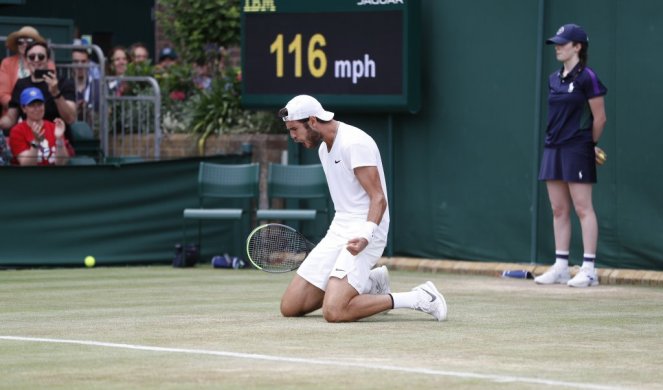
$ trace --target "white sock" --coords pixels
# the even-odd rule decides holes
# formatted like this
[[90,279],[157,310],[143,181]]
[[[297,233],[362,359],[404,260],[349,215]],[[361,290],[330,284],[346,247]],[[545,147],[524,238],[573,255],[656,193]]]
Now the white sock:
[[569,251],[564,251],[556,250],[556,256],[555,265],[559,267],[569,268],[568,267]]
[[595,260],[596,256],[595,254],[585,253],[583,256],[582,268],[588,269],[593,271],[595,268]]
[[568,268],[568,260],[560,259],[556,259],[555,264],[555,266],[560,267]]
[[395,293],[391,293],[392,298],[394,303],[394,309],[403,308],[414,308],[419,299],[419,291],[409,291],[411,292]]

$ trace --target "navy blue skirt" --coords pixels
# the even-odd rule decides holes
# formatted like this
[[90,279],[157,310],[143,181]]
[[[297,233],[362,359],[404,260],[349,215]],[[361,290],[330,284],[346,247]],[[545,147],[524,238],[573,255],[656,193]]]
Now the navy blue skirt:
[[567,182],[592,183],[596,183],[597,179],[594,146],[590,143],[586,143],[559,147],[545,147],[544,149],[539,176],[539,180],[559,180]]

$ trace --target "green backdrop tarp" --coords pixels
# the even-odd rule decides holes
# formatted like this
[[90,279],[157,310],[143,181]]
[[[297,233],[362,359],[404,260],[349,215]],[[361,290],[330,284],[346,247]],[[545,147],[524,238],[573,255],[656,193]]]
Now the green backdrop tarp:
[[[197,207],[197,173],[200,160],[224,163],[245,163],[248,157],[240,155],[118,165],[43,167],[4,167],[0,169],[0,225],[2,229],[0,236],[0,265],[9,266],[54,265],[81,265],[85,256],[94,255],[99,265],[136,263],[171,262],[174,255],[174,245],[182,240],[183,228],[182,210],[187,207]],[[237,239],[238,227],[223,221],[204,222],[202,245],[205,262],[214,254],[242,255],[241,239]],[[196,222],[189,222],[187,232],[190,242],[195,242],[197,230]],[[235,206],[237,201],[229,200],[227,206]]]

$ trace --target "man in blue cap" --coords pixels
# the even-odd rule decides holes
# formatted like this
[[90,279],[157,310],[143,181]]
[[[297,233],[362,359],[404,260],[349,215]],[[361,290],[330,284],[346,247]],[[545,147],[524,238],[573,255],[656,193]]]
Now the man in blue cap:
[[10,146],[14,157],[13,164],[20,165],[66,165],[70,157],[74,155],[73,149],[64,136],[66,125],[62,119],[57,118],[52,122],[44,119],[45,107],[44,103],[45,99],[41,89],[34,87],[30,87],[23,90],[20,95],[20,106],[26,116],[25,120],[17,124],[11,129],[10,138]]
[[174,49],[168,47],[164,47],[161,51],[159,55],[159,59],[158,66],[162,68],[167,68],[175,64],[176,64],[178,57]]

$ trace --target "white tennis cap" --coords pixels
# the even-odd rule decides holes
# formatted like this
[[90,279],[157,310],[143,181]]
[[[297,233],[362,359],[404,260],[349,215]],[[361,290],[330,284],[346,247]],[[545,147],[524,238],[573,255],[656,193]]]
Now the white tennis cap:
[[320,102],[311,96],[307,95],[299,95],[290,100],[283,111],[286,111],[282,117],[283,121],[291,121],[310,118],[310,116],[314,116],[324,121],[329,121],[334,117],[334,113],[324,110]]

